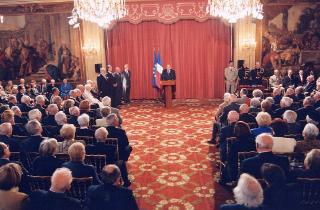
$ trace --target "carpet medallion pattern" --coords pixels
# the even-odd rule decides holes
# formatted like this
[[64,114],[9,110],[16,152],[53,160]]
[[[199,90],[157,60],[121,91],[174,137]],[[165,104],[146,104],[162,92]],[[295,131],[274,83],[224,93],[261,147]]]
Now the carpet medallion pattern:
[[216,104],[212,103],[202,104],[194,100],[188,101],[184,104],[179,104],[171,109],[165,109],[160,104],[154,103],[133,103],[129,106],[121,108],[121,113],[124,119],[124,128],[127,132],[130,143],[133,147],[133,152],[128,163],[129,177],[133,183],[132,188],[136,197],[140,209],[147,210],[159,209],[178,210],[201,210],[218,209],[219,205],[231,197],[229,192],[216,183],[219,177],[218,169],[215,167],[219,155],[215,147],[209,146],[207,143],[211,136],[211,132],[213,116],[217,108]]

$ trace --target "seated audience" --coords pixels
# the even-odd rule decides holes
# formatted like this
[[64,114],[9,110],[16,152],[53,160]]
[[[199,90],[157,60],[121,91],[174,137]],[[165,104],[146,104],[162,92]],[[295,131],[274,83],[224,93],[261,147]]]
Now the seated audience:
[[[111,111],[111,113],[112,113],[116,114],[119,120],[119,124],[121,125],[123,121],[122,117],[120,113],[120,110],[116,108],[112,107],[111,106],[111,98],[107,96],[103,97],[101,101],[102,101],[103,106],[110,107]],[[99,115],[100,113],[98,110],[97,114]]]
[[288,130],[287,134],[298,134],[302,132],[302,128],[300,124],[297,121],[296,123],[297,116],[296,112],[295,112],[291,110],[288,110],[284,112],[283,116],[283,120],[285,120],[286,121],[288,126]]
[[96,125],[100,127],[105,126],[107,126],[107,119],[106,121],[107,116],[111,113],[111,111],[110,107],[102,107],[100,110],[101,115],[102,117],[101,119],[97,119],[96,121]]
[[119,159],[125,161],[127,161],[129,157],[132,150],[132,148],[129,144],[129,141],[127,136],[125,130],[119,128],[119,122],[116,114],[110,113],[107,118],[107,122],[108,138],[117,138],[118,140]]
[[247,104],[249,107],[250,103],[250,98],[246,95],[248,95],[248,90],[244,88],[243,87],[240,91],[240,98],[238,98],[236,102],[239,104]]
[[316,83],[313,75],[309,75],[306,80],[306,83],[304,87],[304,94],[306,95],[310,95],[312,91],[316,88]]
[[314,99],[311,97],[309,96],[305,98],[303,102],[303,107],[297,110],[296,112],[298,116],[297,115],[297,119],[298,121],[303,120],[305,120],[307,116],[308,116],[314,120],[316,121],[320,121],[320,115],[315,109],[313,106],[314,104]]
[[53,174],[51,178],[51,186],[49,191],[40,190],[32,192],[30,196],[30,201],[27,210],[78,210],[82,209],[81,205],[79,200],[67,196],[66,192],[71,188],[71,184],[73,179],[72,173],[69,169],[65,168],[58,168]]
[[252,113],[257,113],[261,111],[260,106],[261,108],[261,103],[259,99],[260,98],[252,98],[250,101],[250,108],[249,112]]
[[256,117],[257,125],[258,123],[258,128],[255,128],[251,129],[251,132],[253,136],[253,138],[257,137],[260,134],[264,133],[268,133],[272,134],[273,132],[271,127],[270,126],[272,120],[270,114],[269,114],[265,112],[259,112]]
[[10,153],[9,146],[6,144],[2,142],[0,142],[0,167],[9,163],[10,163],[9,157],[10,159]]
[[73,107],[75,102],[71,99],[68,99],[64,101],[63,104],[63,112],[68,116],[70,115],[69,110],[72,106]]
[[28,116],[29,120],[36,120],[40,122],[42,121],[42,113],[37,109],[33,109],[28,112]]
[[249,113],[249,109],[250,109],[248,105],[246,104],[242,104],[239,109],[240,116],[239,117],[239,121],[243,121],[247,123],[256,123],[255,115],[254,117],[253,115]]
[[296,145],[296,140],[293,138],[285,138],[284,135],[286,135],[288,132],[288,127],[287,123],[283,120],[279,118],[277,118],[272,121],[271,126],[273,130],[273,145],[272,152],[277,153],[291,153],[293,152]]
[[28,122],[26,126],[27,132],[28,132],[30,136],[22,143],[21,147],[25,153],[32,152],[38,152],[40,144],[44,139],[42,136],[43,129],[39,121],[35,120],[32,120]]
[[259,99],[260,102],[263,98],[263,94],[262,90],[258,89],[254,89],[256,90],[253,90],[252,94],[253,98],[255,98]]
[[21,124],[24,125],[28,122],[28,119],[24,116],[23,115],[19,107],[17,106],[12,106],[11,109],[14,113],[14,119],[15,123]]
[[42,141],[39,148],[39,152],[40,156],[36,157],[33,162],[33,175],[40,176],[51,176],[56,169],[60,167],[64,161],[56,158],[55,155],[58,151],[58,143],[56,139],[51,138],[46,140]]
[[235,180],[238,174],[238,152],[252,151],[256,150],[255,146],[255,142],[251,134],[250,128],[248,124],[242,121],[237,121],[234,127],[234,132],[236,139],[231,145],[230,147],[230,151],[228,157],[228,163],[230,166],[230,176],[231,180]]
[[[51,104],[56,104],[60,112],[61,109],[62,111],[62,102],[63,102],[62,98],[58,95],[52,95],[51,100],[50,99]],[[56,89],[57,91],[59,90],[57,89]]]
[[3,210],[21,210],[25,209],[28,199],[28,195],[25,194],[20,192],[18,188],[20,184],[22,176],[22,171],[21,167],[17,164],[13,163],[8,163],[0,168],[0,209]]
[[293,171],[294,177],[301,178],[320,178],[320,149],[313,149],[309,152],[308,152],[305,158],[304,163],[304,169],[297,169]]
[[80,109],[76,106],[72,106],[74,107],[70,107],[69,110],[70,115],[68,121],[69,124],[73,124],[74,126],[79,127],[78,121],[77,120],[80,115]]
[[305,140],[297,142],[297,144],[295,148],[295,152],[306,153],[313,149],[320,149],[320,142],[317,138],[319,134],[319,130],[314,124],[310,123],[308,123],[304,128],[302,134],[302,135],[304,139]]
[[85,147],[82,143],[78,142],[76,142],[69,147],[68,152],[70,159],[70,161],[63,164],[62,165],[62,166],[71,170],[74,177],[79,178],[88,177],[92,177],[93,179],[93,184],[100,184],[100,180],[97,174],[95,169],[92,165],[88,165],[84,163],[85,156],[86,154]]
[[43,124],[45,125],[54,126],[58,126],[55,120],[55,117],[54,119],[56,112],[57,114],[59,110],[57,105],[55,104],[49,104],[47,109],[48,113],[46,117],[43,120]]
[[121,187],[121,174],[119,168],[115,165],[106,165],[103,170],[101,175],[103,184],[90,186],[88,190],[86,201],[86,207],[91,210],[102,210],[106,209],[123,210],[127,209],[134,210],[139,210],[138,206],[133,194],[132,190],[125,188]]
[[274,116],[273,108],[272,103],[273,102],[269,102],[271,101],[266,99],[262,101],[261,104],[261,111],[269,113],[271,117]]
[[276,210],[288,210],[286,209],[294,210],[298,210],[299,199],[299,195],[298,190],[295,185],[286,185],[286,176],[283,170],[277,165],[269,163],[265,163],[261,168],[261,174],[263,178],[267,185],[267,186],[264,190],[264,203],[268,208]]
[[74,105],[78,107],[80,103],[78,99],[77,98],[77,91],[75,90],[71,90],[70,93],[70,97],[68,98],[74,101]]
[[36,96],[35,100],[36,104],[35,104],[34,108],[38,109],[42,114],[43,118],[44,117],[47,115],[45,107],[46,103],[46,100],[44,96],[43,95],[40,95]]
[[237,99],[237,96],[233,94],[230,95],[230,100],[229,105],[226,106],[223,110],[222,115],[221,115],[219,120],[222,125],[226,125],[228,124],[227,119],[228,113],[231,111],[235,111],[239,112],[239,109],[240,105],[236,103]]
[[18,141],[13,138],[12,137],[12,125],[9,123],[2,123],[0,126],[0,142],[2,142],[9,146],[11,151],[14,152],[20,152],[20,143],[22,143]]
[[226,139],[230,137],[234,137],[235,135],[234,131],[234,127],[236,123],[239,119],[239,115],[238,112],[234,111],[230,111],[228,114],[228,125],[221,128],[219,143],[220,143],[220,160],[222,161],[226,161],[227,157],[226,158],[227,152],[227,141]]
[[76,142],[75,139],[75,133],[76,129],[74,125],[70,124],[64,124],[60,130],[60,135],[63,139],[63,141],[61,142],[59,142],[58,151],[60,153],[67,153],[69,148],[72,144]]
[[261,166],[265,163],[272,163],[278,165],[283,169],[286,174],[288,174],[289,168],[289,162],[287,157],[279,156],[275,155],[272,153],[273,141],[273,137],[269,134],[264,133],[256,137],[256,149],[258,153],[259,154],[254,157],[250,158],[244,160],[241,167],[241,173],[248,173],[256,178],[261,178],[261,170],[260,172]]
[[272,96],[274,100],[274,104],[277,105],[279,105],[282,98],[282,92],[281,88],[275,88],[274,90],[273,88]]
[[293,100],[290,98],[286,96],[282,97],[282,98],[280,102],[280,108],[276,109],[274,112],[274,113],[273,117],[276,118],[282,118],[283,113],[287,110],[291,110],[292,108]]
[[25,112],[24,113],[28,112],[33,109],[31,106],[31,98],[27,95],[23,95],[21,99],[21,102],[18,107],[20,108],[21,112]]
[[81,114],[78,118],[77,120],[80,127],[76,129],[76,135],[77,137],[82,136],[86,136],[93,137],[94,135],[94,131],[91,129],[89,129],[90,118],[88,114]]
[[298,86],[295,90],[295,97],[297,102],[299,102],[303,100],[304,100],[305,97],[304,92],[304,88],[302,86]]
[[220,205],[220,210],[266,210],[269,208],[264,208],[263,205],[264,196],[263,195],[263,190],[259,182],[253,177],[247,174],[242,174],[239,179],[238,182],[237,186],[233,189],[234,196],[236,203],[237,204],[225,204],[221,206]]

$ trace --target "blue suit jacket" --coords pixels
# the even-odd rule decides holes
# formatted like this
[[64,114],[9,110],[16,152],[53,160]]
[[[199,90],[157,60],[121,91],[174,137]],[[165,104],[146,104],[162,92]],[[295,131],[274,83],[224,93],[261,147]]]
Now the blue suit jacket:
[[96,170],[92,165],[88,165],[81,162],[70,161],[63,164],[62,163],[62,167],[64,167],[70,169],[72,172],[73,177],[77,178],[92,177],[93,179],[93,184],[99,184],[101,183],[99,178],[96,172]]

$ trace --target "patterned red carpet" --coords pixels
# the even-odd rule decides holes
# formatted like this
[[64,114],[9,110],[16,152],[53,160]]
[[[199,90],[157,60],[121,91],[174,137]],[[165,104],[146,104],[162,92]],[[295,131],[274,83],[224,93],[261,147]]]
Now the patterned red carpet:
[[231,198],[231,193],[222,188],[216,181],[218,178],[218,170],[215,165],[218,157],[217,148],[208,145],[206,141],[210,139],[211,133],[213,115],[217,107],[215,102],[209,102],[202,104],[196,100],[188,100],[183,103],[178,104],[173,108],[169,110],[154,102],[133,103],[129,106],[121,108],[121,113],[124,119],[124,126],[129,137],[130,143],[133,147],[133,152],[130,158],[128,166],[131,179],[133,183],[132,187],[138,202],[139,207],[144,210],[160,209],[177,210],[201,210],[218,209],[220,204]]

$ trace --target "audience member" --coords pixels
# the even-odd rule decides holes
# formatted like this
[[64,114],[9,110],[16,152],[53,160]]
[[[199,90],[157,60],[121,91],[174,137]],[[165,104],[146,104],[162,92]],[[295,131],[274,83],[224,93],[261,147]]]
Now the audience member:
[[43,120],[43,124],[45,125],[54,126],[58,126],[55,120],[55,117],[54,119],[56,112],[57,114],[59,110],[57,105],[55,104],[49,104],[47,108],[48,114]]
[[0,167],[9,163],[10,163],[10,159],[9,161],[10,155],[10,150],[8,145],[2,142],[0,142]]
[[302,135],[304,139],[305,140],[297,142],[297,144],[295,148],[295,152],[306,153],[313,149],[320,149],[320,142],[317,138],[319,134],[319,130],[314,124],[308,123],[304,128],[302,134]]
[[70,124],[64,124],[60,130],[60,135],[63,139],[63,141],[61,142],[59,142],[58,151],[60,153],[67,153],[69,148],[72,144],[76,142],[75,139],[75,135],[76,129],[74,125]]
[[69,124],[72,124],[77,127],[80,127],[77,120],[80,115],[80,109],[76,106],[72,106],[74,107],[70,107],[69,110],[70,115],[68,121]]
[[93,210],[102,210],[106,209],[123,210],[130,208],[130,210],[138,210],[138,207],[132,191],[129,189],[121,187],[121,174],[119,168],[115,165],[106,165],[103,169],[101,176],[103,184],[90,186],[88,190],[88,194],[86,200],[86,205],[88,209]]
[[305,158],[304,163],[304,169],[296,169],[293,171],[294,177],[301,178],[320,178],[320,149],[313,149],[309,152],[308,152]]
[[248,173],[255,177],[256,178],[261,178],[261,174],[260,170],[262,165],[265,163],[272,163],[278,165],[284,170],[287,175],[289,171],[289,162],[287,157],[279,156],[275,155],[272,153],[273,143],[273,137],[269,134],[264,133],[256,137],[256,149],[258,153],[255,157],[249,158],[244,160],[241,167],[241,173]]
[[288,110],[284,112],[283,116],[283,120],[285,120],[286,121],[288,126],[288,130],[287,134],[298,134],[302,132],[302,128],[300,124],[297,121],[296,123],[297,116],[296,112],[295,112],[291,110]]
[[254,115],[253,117],[253,115],[249,113],[249,109],[250,109],[248,105],[246,104],[242,104],[239,109],[240,116],[239,117],[239,121],[243,121],[247,123],[252,123],[256,124],[256,120]]
[[102,107],[100,110],[101,115],[102,117],[101,119],[97,119],[96,121],[96,125],[100,127],[105,126],[107,126],[107,119],[106,121],[107,116],[111,113],[111,111],[110,107]]
[[252,113],[257,113],[261,111],[260,106],[261,108],[261,103],[259,98],[252,98],[250,101],[250,108],[249,112]]
[[2,142],[9,146],[11,151],[14,152],[20,152],[20,142],[12,138],[12,125],[9,123],[2,123],[0,126],[0,142]]
[[286,110],[291,110],[291,107],[293,103],[293,99],[289,97],[285,96],[283,97],[282,98],[280,102],[280,108],[276,109],[274,112],[274,113],[273,117],[276,118],[281,118],[283,114]]
[[94,136],[94,132],[93,130],[89,128],[90,118],[88,114],[81,114],[78,118],[77,120],[80,127],[76,129],[76,135],[77,137],[82,136],[88,136],[92,137]]
[[260,134],[264,133],[268,133],[272,134],[273,132],[271,127],[270,126],[270,125],[272,121],[270,114],[269,114],[265,112],[259,112],[256,117],[257,125],[258,123],[258,128],[255,128],[251,129],[251,132],[254,138],[258,136]]
[[44,140],[44,136],[43,138],[42,135],[43,130],[41,125],[39,121],[35,120],[32,120],[28,122],[26,126],[27,132],[28,132],[30,136],[22,143],[22,148],[25,153],[34,152],[38,152],[39,150],[40,143]]

